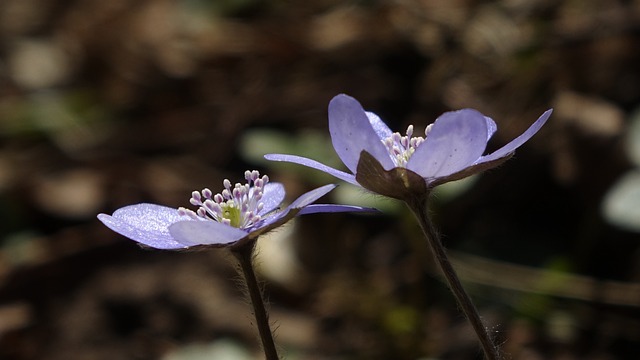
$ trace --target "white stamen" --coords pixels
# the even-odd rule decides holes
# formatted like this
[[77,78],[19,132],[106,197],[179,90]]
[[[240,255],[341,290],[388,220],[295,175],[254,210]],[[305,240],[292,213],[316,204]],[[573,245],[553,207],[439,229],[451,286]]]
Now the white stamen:
[[[401,167],[406,167],[406,164],[417,148],[426,138],[420,137],[413,137],[414,129],[413,125],[409,125],[406,131],[406,135],[404,136],[397,132],[383,140],[383,142],[396,166]],[[431,125],[427,127],[426,131],[427,133]]]
[[212,191],[207,188],[203,189],[201,193],[194,191],[191,195],[190,203],[195,206],[199,206],[196,212],[183,208],[178,209],[180,214],[189,216],[193,218],[202,218],[219,222],[225,224],[240,228],[249,228],[263,219],[258,213],[263,210],[264,204],[261,200],[263,196],[263,189],[270,179],[265,175],[261,177],[258,171],[253,171],[245,171],[245,176],[246,184],[236,183],[232,188],[232,183],[227,178],[223,182],[224,189],[221,192],[214,195]]

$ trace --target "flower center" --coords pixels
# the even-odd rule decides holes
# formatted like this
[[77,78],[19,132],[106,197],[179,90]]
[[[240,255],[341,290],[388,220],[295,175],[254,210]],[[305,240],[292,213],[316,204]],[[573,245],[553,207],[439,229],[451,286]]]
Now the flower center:
[[383,140],[383,142],[390,154],[392,159],[397,167],[406,167],[408,161],[418,147],[425,139],[432,126],[430,124],[425,130],[425,137],[413,137],[413,125],[409,125],[406,132],[406,136],[402,136],[400,133],[396,132]]
[[261,177],[258,171],[245,171],[246,184],[236,183],[232,189],[231,183],[227,178],[223,182],[224,188],[221,192],[214,195],[210,189],[206,188],[200,192],[194,191],[190,200],[191,205],[200,206],[195,212],[185,208],[178,208],[180,215],[187,215],[195,219],[204,219],[217,221],[241,229],[248,228],[259,222],[262,218],[259,214],[265,205],[261,202],[263,194],[264,186],[269,182],[269,178],[265,175]]

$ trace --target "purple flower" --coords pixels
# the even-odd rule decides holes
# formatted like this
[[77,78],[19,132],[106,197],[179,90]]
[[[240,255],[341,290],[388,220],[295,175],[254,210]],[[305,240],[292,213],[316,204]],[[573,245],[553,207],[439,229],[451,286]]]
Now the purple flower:
[[297,215],[330,212],[367,211],[373,210],[355,206],[339,205],[311,204],[337,186],[327,185],[305,193],[280,212],[279,207],[285,196],[284,186],[278,183],[270,183],[266,175],[261,177],[257,171],[245,171],[245,178],[248,183],[231,185],[230,180],[224,180],[224,191],[214,195],[211,190],[205,189],[200,192],[194,191],[190,200],[191,204],[198,207],[196,212],[183,208],[177,209],[154,204],[143,203],[124,207],[117,210],[111,215],[99,214],[98,219],[115,232],[147,246],[159,249],[183,249],[195,246],[239,246],[255,240],[260,235],[285,223]]
[[413,126],[409,126],[405,135],[393,133],[383,121],[375,114],[364,110],[358,101],[348,95],[340,94],[331,100],[328,111],[330,132],[334,148],[341,159],[351,173],[338,170],[304,157],[281,154],[268,154],[264,157],[269,160],[291,162],[318,169],[350,183],[361,186],[380,194],[405,200],[408,196],[415,196],[416,192],[427,192],[435,186],[451,181],[460,179],[499,165],[511,157],[517,148],[530,139],[547,122],[552,110],[548,110],[532,125],[526,131],[504,146],[490,154],[484,155],[487,143],[497,129],[495,122],[474,109],[466,109],[444,113],[425,129],[425,137],[413,136]]

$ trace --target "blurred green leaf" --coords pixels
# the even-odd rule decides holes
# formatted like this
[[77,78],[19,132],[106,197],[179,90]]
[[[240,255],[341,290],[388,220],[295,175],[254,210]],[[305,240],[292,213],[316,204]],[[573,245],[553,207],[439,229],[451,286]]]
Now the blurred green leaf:
[[446,183],[438,186],[433,190],[434,198],[439,202],[445,203],[453,200],[458,197],[463,195],[467,191],[475,184],[478,178],[478,175],[474,175],[459,180]]
[[387,330],[396,335],[406,336],[415,332],[420,325],[420,314],[413,308],[406,306],[396,306],[386,313],[384,319],[385,326]]
[[69,153],[78,153],[104,139],[108,133],[108,113],[106,108],[100,104],[91,91],[81,90],[65,91],[55,91],[38,92],[25,97],[7,99],[0,104],[0,136],[12,137],[42,135],[51,139],[62,149]]
[[523,294],[519,304],[516,307],[518,312],[527,316],[533,319],[544,319],[545,317],[554,306],[555,298],[546,294],[553,293],[555,289],[569,286],[570,272],[571,267],[570,262],[565,258],[561,257],[557,257],[550,260],[547,264],[543,266],[544,270],[543,274],[533,286],[530,292]]
[[392,214],[399,213],[403,208],[401,202],[394,199],[381,196],[382,195],[373,194],[361,188],[354,186],[345,184],[344,186],[340,186],[332,192],[335,199],[336,203],[353,205],[374,208],[388,214]]

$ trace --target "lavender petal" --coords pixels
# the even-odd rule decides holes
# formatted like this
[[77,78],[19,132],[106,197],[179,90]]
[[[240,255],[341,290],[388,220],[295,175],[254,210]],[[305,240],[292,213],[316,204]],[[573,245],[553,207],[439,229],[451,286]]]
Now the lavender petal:
[[478,164],[483,163],[495,160],[509,155],[515,151],[519,147],[527,141],[536,134],[549,118],[553,110],[551,108],[545,112],[523,133],[501,148],[490,154],[482,157],[475,163]]
[[329,184],[310,191],[304,194],[299,197],[283,210],[272,215],[266,218],[260,223],[250,230],[251,236],[255,238],[257,236],[285,223],[302,212],[307,207],[312,203],[332,190],[338,185]]
[[169,226],[180,221],[188,220],[189,217],[179,215],[177,209],[153,204],[141,203],[142,204],[131,205],[123,207],[115,211],[113,215],[99,214],[97,218],[112,230],[122,235],[140,243],[158,249],[174,249],[185,248],[186,245],[176,241],[171,235],[169,231]]
[[263,156],[265,159],[273,161],[279,161],[295,163],[319,170],[331,175],[337,178],[355,185],[359,185],[358,184],[355,179],[354,175],[341,171],[318,162],[307,158],[294,155],[280,154],[268,154]]
[[444,113],[435,122],[424,142],[420,145],[407,163],[407,168],[426,178],[434,178],[443,177],[457,172],[471,165],[481,157],[486,147],[488,130],[487,129],[487,122],[484,116],[476,110],[465,109],[457,111]]
[[379,212],[379,210],[372,208],[368,208],[357,206],[346,205],[324,204],[311,204],[301,209],[298,215],[303,215],[321,213],[328,213],[351,212]]
[[332,190],[338,185],[330,184],[315,189],[308,192],[304,194],[299,197],[288,206],[289,209],[300,209],[305,207],[312,203]]
[[265,185],[263,192],[263,195],[261,201],[264,205],[263,209],[257,214],[261,215],[261,216],[270,212],[278,208],[280,204],[284,201],[285,195],[285,190],[283,185],[279,183],[270,182]]
[[341,94],[334,97],[330,102],[328,111],[329,117],[329,128],[334,148],[336,152],[346,166],[355,174],[361,151],[365,150],[371,154],[382,164],[385,169],[390,169],[394,167],[393,162],[380,138],[372,126],[364,110],[357,100],[344,94]]
[[372,127],[380,139],[381,141],[391,136],[393,132],[380,118],[379,116],[372,112],[364,111]]
[[497,130],[497,126],[495,122],[492,118],[485,116],[486,123],[487,127],[487,143],[495,133]]
[[298,214],[298,209],[293,209],[289,206],[284,209],[280,211],[270,214],[261,221],[250,228],[246,229],[251,235],[252,239],[259,235],[267,232],[287,222]]
[[169,231],[175,240],[187,246],[206,245],[226,245],[240,240],[248,235],[248,233],[240,229],[214,221],[180,221],[169,226]]

